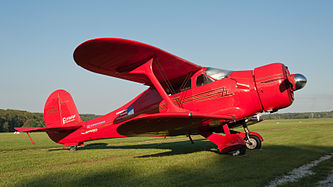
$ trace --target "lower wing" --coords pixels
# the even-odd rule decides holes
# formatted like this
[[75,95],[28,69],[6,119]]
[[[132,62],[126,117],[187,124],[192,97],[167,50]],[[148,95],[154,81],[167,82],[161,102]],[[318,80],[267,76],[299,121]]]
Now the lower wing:
[[219,120],[228,121],[233,121],[235,117],[229,116],[213,115],[198,113],[187,113],[167,113],[147,114],[141,115],[134,118],[121,124],[117,129],[118,133],[125,136],[145,136],[150,135],[155,136],[164,136],[169,135],[169,136],[185,134],[197,134],[200,127],[202,127],[205,123],[209,124],[209,121]]

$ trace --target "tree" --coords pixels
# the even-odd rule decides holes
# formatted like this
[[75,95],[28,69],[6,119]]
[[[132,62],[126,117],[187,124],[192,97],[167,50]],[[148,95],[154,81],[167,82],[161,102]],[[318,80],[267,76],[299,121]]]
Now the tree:
[[3,124],[3,128],[4,132],[9,132],[9,125],[7,121]]
[[29,119],[25,121],[23,127],[42,127],[43,126],[41,122],[34,119]]

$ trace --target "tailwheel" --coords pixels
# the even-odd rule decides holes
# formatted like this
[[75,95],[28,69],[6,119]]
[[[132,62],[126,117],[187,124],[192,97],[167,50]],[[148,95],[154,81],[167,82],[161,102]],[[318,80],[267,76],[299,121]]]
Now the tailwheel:
[[262,143],[261,139],[258,136],[251,134],[250,135],[245,137],[244,140],[245,140],[247,149],[252,150],[256,149],[260,149],[262,144]]
[[71,146],[69,150],[70,151],[76,151],[77,150],[77,146]]

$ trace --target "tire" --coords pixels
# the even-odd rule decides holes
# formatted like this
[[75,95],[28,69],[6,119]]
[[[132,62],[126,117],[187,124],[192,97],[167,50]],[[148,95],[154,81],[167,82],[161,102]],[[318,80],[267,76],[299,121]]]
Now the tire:
[[246,146],[242,146],[241,148],[236,150],[230,153],[234,156],[238,156],[245,155],[247,147],[246,149]]
[[240,155],[245,155],[246,151],[247,148],[244,146],[245,147],[241,147],[240,150]]
[[[244,139],[245,140],[247,149],[252,150],[256,149],[260,149],[262,145],[262,142],[258,136],[251,134],[249,136],[250,139],[248,141],[246,136]],[[250,141],[251,143],[251,144],[249,143]]]

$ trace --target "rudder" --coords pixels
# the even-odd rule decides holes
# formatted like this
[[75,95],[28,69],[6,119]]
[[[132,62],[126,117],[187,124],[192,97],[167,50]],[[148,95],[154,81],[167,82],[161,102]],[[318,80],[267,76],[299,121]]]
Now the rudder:
[[46,127],[59,126],[65,126],[76,125],[82,121],[77,110],[77,109],[71,96],[67,91],[63,90],[56,90],[49,96],[45,104],[44,111],[44,119],[45,125]]

